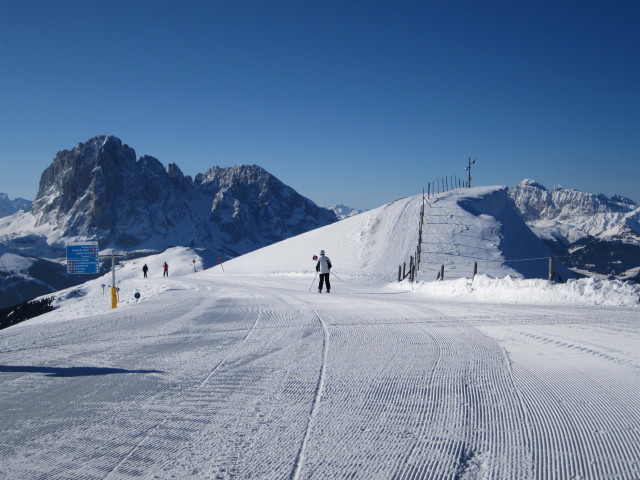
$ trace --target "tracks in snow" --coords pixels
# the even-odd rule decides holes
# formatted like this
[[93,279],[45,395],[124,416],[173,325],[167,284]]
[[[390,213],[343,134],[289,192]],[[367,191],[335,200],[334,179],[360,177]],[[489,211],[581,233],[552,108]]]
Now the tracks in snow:
[[273,280],[246,279],[201,297],[194,296],[190,304],[166,302],[148,315],[136,307],[114,315],[107,326],[98,318],[82,320],[83,332],[64,328],[50,346],[46,341],[49,326],[35,327],[32,341],[25,335],[3,337],[9,351],[0,352],[3,364],[27,365],[34,350],[43,363],[65,361],[130,369],[132,373],[49,378],[37,373],[23,374],[2,373],[0,448],[3,452],[0,475],[9,478],[72,478],[91,480],[108,478],[257,479],[308,480],[330,478],[419,480],[428,479],[510,478],[550,480],[561,477],[637,479],[640,468],[640,400],[637,395],[640,339],[634,322],[612,318],[600,324],[596,313],[580,325],[576,318],[589,315],[588,311],[566,313],[550,307],[542,315],[520,314],[516,307],[482,306],[482,318],[466,304],[429,303],[404,295],[307,295],[308,281],[299,282],[303,291],[274,288]]
[[[542,479],[565,478],[638,478],[640,470],[637,460],[640,456],[640,399],[637,394],[640,383],[637,363],[631,360],[637,357],[638,337],[621,340],[619,336],[608,338],[600,332],[600,326],[578,325],[569,327],[557,326],[508,328],[488,327],[482,328],[500,340],[509,353],[513,363],[514,381],[526,406],[536,477]],[[588,339],[588,343],[580,343],[580,337]],[[587,333],[592,329],[599,333]]]
[[317,385],[312,407],[302,443],[295,460],[291,478],[293,480],[299,480],[305,457],[305,453],[317,415],[318,410],[325,386],[326,373],[330,334],[327,324],[314,308],[313,311],[321,325],[323,332],[323,338],[322,361]]
[[[107,480],[114,477],[120,468],[133,458],[136,453],[154,434],[158,429],[162,427],[173,418],[178,418],[184,415],[185,411],[193,408],[193,402],[203,388],[232,355],[232,349],[229,349],[225,356],[212,368],[208,374],[193,391],[187,398],[183,398],[162,420],[151,427],[133,447],[113,468],[103,479]],[[254,331],[260,319],[262,310],[259,299],[257,299],[257,312],[253,323],[239,343],[233,346],[236,348],[243,344],[251,335]]]

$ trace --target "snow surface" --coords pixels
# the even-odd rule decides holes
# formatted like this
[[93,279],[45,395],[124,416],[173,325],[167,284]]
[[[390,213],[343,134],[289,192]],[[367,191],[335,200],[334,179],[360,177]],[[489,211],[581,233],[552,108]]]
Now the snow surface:
[[[0,332],[0,477],[15,479],[114,479],[147,478],[214,479],[318,479],[621,478],[640,478],[640,348],[638,286],[600,280],[574,280],[561,285],[529,278],[505,263],[515,250],[499,232],[517,232],[498,208],[501,188],[446,193],[433,202],[423,248],[433,248],[424,265],[446,261],[451,270],[466,265],[474,243],[484,254],[486,271],[479,276],[434,282],[428,268],[418,283],[393,282],[399,262],[406,260],[415,246],[421,197],[410,197],[204,270],[194,251],[178,247],[159,255],[126,263],[116,271],[121,304],[113,311],[101,286],[110,284],[110,275],[60,293],[57,310]],[[325,248],[334,265],[331,294],[318,294],[312,255]],[[165,260],[170,266],[170,276],[163,279],[160,267]],[[142,264],[149,264],[150,278],[142,279]],[[511,274],[492,279],[491,272]]]

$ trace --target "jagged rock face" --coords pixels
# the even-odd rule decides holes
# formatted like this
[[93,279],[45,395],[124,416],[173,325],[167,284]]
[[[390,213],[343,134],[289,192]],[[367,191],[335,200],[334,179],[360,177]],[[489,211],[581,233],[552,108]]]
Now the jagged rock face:
[[596,195],[556,186],[550,191],[543,186],[531,180],[524,180],[509,190],[510,195],[525,220],[535,225],[544,224],[549,225],[553,223],[563,227],[573,235],[572,241],[577,239],[581,236],[590,235],[598,237],[611,237],[631,233],[640,234],[640,229],[633,228],[640,217],[640,209],[632,200],[619,196],[609,198],[602,194]]
[[619,196],[615,196],[610,199],[604,195],[596,195],[569,189],[565,189],[558,185],[550,191],[543,186],[532,180],[524,180],[510,189],[510,195],[514,200],[518,208],[528,221],[541,220],[564,220],[579,217],[601,214],[622,213],[628,213],[638,207],[634,202],[629,199]]
[[[160,162],[153,157],[145,156],[136,161],[135,151],[113,136],[98,136],[70,150],[59,151],[52,164],[42,174],[38,193],[31,210],[37,220],[37,225],[48,223],[60,229],[65,237],[95,238],[103,243],[120,245],[124,247],[138,245],[153,236],[166,235],[188,212],[186,201],[182,198],[189,183],[176,166],[171,167],[171,177]],[[173,186],[180,185],[182,190]]]
[[337,218],[331,211],[317,207],[315,203],[301,196],[257,165],[239,165],[231,168],[212,167],[204,174],[196,176],[195,182],[200,194],[212,199],[210,220],[215,223],[226,236],[228,240],[234,243],[243,240],[258,242],[261,237],[271,243],[335,222]]
[[336,221],[336,216],[330,211],[320,208],[256,165],[225,168],[215,167],[197,176],[195,181],[184,175],[177,165],[171,164],[166,168],[155,158],[146,155],[136,161],[135,151],[113,136],[98,136],[72,149],[59,152],[52,163],[42,174],[39,191],[31,209],[38,225],[51,224],[67,238],[98,239],[102,248],[113,246],[132,248],[143,245],[147,247],[166,247],[176,245],[210,247],[214,245],[228,254],[237,255]]
[[640,207],[630,199],[619,196],[608,197],[602,194],[596,195],[556,186],[550,190],[531,180],[524,180],[519,184],[510,188],[509,193],[519,211],[532,230],[555,250],[557,254],[565,256],[565,263],[581,270],[602,274],[624,276],[640,265]]

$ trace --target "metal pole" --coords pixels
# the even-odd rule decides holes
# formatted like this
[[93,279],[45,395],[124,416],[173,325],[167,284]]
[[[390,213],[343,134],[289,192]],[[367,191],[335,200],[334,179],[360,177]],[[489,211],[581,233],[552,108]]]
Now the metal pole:
[[115,251],[116,250],[112,249],[112,287],[111,291],[112,309],[113,309],[117,308],[117,304],[118,302],[116,285],[115,266]]
[[467,187],[471,187],[471,179],[472,181],[471,172],[471,166],[476,163],[476,162],[475,158],[472,162],[471,157],[468,157],[468,165],[466,168],[466,169],[468,172],[468,182]]
[[317,271],[316,273],[313,280],[311,285],[309,289],[310,292],[315,282],[317,275]]

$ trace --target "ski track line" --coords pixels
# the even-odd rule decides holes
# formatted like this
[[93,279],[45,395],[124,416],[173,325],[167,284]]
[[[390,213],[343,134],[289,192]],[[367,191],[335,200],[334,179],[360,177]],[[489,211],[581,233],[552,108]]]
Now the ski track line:
[[[432,411],[432,417],[424,422],[436,425],[443,415],[456,415],[441,424],[440,428],[445,428],[447,423],[460,426],[459,441],[455,442],[450,438],[447,444],[441,446],[439,455],[428,455],[426,463],[419,468],[415,466],[412,472],[405,467],[399,478],[417,479],[428,478],[443,478],[452,472],[444,463],[436,464],[431,458],[456,456],[455,478],[461,478],[470,475],[491,478],[533,478],[531,457],[525,447],[530,444],[530,436],[526,426],[528,419],[518,391],[514,384],[509,362],[502,347],[491,337],[458,318],[454,328],[434,328],[427,322],[420,326],[435,338],[440,354],[429,385],[440,385],[440,393],[434,397],[448,399],[451,404],[445,412]],[[420,437],[429,442],[424,427]],[[438,427],[430,435],[436,435]],[[411,457],[407,457],[408,465]]]
[[300,477],[305,458],[305,451],[307,447],[315,419],[317,414],[324,389],[326,376],[326,369],[328,356],[330,333],[327,325],[323,319],[313,307],[311,307],[321,325],[323,332],[323,349],[322,362],[314,399],[313,404],[301,446],[296,456],[293,469],[290,478],[293,480],[298,480]]
[[[156,430],[162,426],[184,409],[185,401],[183,400],[159,422],[149,428],[142,438],[113,468],[104,478],[104,480],[110,479],[120,467],[125,464]],[[229,352],[224,356],[201,382],[191,394],[194,395],[200,391],[227,360],[232,355],[232,349],[229,347]],[[256,296],[258,307],[258,311],[255,319],[251,327],[247,332],[245,336],[237,345],[244,343],[255,329],[261,316],[262,308],[259,300]]]
[[[616,402],[607,390],[592,378],[591,374],[564,362],[562,356],[554,354],[543,365],[540,358],[529,359],[518,369],[523,396],[531,406],[530,411],[534,441],[534,452],[538,478],[546,479],[561,478],[634,478],[637,474],[627,460],[621,460],[621,453],[625,459],[640,458],[640,441],[638,433],[628,426],[639,421],[637,412],[624,401]],[[575,371],[578,375],[567,376],[564,382],[554,378],[553,370],[554,364],[564,364],[565,371]],[[559,346],[550,342],[549,348],[555,348]],[[601,356],[600,360],[609,361]]]

